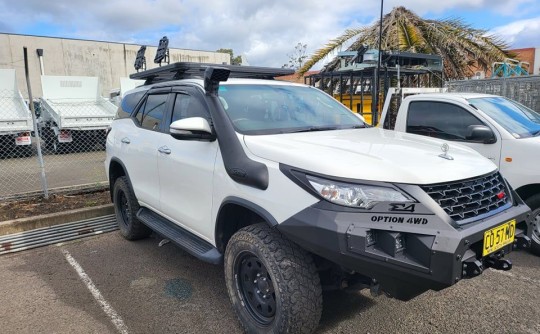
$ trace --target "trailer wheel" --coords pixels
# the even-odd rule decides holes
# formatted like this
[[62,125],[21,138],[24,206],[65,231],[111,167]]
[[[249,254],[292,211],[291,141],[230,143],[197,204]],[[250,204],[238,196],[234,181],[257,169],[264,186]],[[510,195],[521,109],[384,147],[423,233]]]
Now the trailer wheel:
[[531,252],[536,253],[534,254],[540,255],[540,194],[535,194],[527,199],[525,202],[531,208],[532,212],[532,231],[531,240],[532,238]]

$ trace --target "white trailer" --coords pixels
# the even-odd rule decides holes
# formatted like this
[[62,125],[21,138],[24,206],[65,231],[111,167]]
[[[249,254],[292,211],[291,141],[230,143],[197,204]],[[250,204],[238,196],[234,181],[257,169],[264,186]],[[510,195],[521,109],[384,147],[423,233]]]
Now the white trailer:
[[17,87],[16,73],[14,69],[0,69],[0,153],[3,157],[7,155],[14,156],[22,154],[27,155],[31,155],[31,133],[33,130],[33,123],[31,113]]
[[135,88],[144,84],[146,80],[138,80],[132,79],[125,77],[121,77],[120,80],[120,89],[116,89],[111,91],[110,96],[110,101],[116,105],[119,106],[122,100],[126,93],[127,92]]
[[41,124],[43,128],[43,133],[48,149],[55,152],[75,149],[84,150],[91,150],[95,148],[97,143],[102,149],[105,143],[106,129],[111,123],[116,113],[117,107],[100,95],[98,77],[66,76],[41,76],[43,95],[40,99],[41,109]]

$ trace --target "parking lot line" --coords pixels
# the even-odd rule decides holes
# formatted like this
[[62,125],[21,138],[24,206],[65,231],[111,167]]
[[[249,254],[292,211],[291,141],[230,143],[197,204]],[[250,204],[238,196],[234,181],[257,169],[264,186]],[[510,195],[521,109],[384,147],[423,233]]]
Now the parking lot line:
[[111,320],[113,324],[117,329],[119,333],[124,334],[128,334],[128,329],[122,319],[109,303],[105,300],[103,296],[94,284],[89,276],[85,272],[78,262],[74,259],[68,251],[64,249],[62,252],[70,265],[74,268],[78,275],[96,300],[99,304],[102,309],[107,315]]

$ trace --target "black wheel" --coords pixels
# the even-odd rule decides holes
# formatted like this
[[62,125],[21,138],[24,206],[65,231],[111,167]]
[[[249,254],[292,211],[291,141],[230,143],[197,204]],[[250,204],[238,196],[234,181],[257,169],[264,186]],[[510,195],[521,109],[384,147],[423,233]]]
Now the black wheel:
[[243,228],[233,235],[227,246],[225,254],[225,276],[228,293],[237,315],[247,333],[312,333],[319,323],[322,309],[322,295],[319,277],[311,255],[265,224],[257,224]]
[[139,221],[136,216],[136,212],[139,210],[139,206],[134,194],[129,184],[127,177],[123,176],[118,178],[114,184],[113,195],[114,206],[116,217],[120,232],[125,239],[134,240],[144,238],[151,234],[151,230]]
[[532,222],[533,220],[532,229],[532,233],[531,240],[532,238],[531,252],[536,253],[534,254],[540,255],[540,194],[535,194],[527,199],[525,202],[531,208],[532,212]]

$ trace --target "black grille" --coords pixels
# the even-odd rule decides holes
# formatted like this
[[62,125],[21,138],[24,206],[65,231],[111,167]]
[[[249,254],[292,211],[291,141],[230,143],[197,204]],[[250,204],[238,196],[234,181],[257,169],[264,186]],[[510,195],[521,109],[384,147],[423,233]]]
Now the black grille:
[[477,178],[447,183],[421,186],[445,211],[451,218],[457,222],[468,220],[477,217],[479,218],[498,211],[498,209],[507,205],[510,201],[509,193],[499,173],[495,173]]

